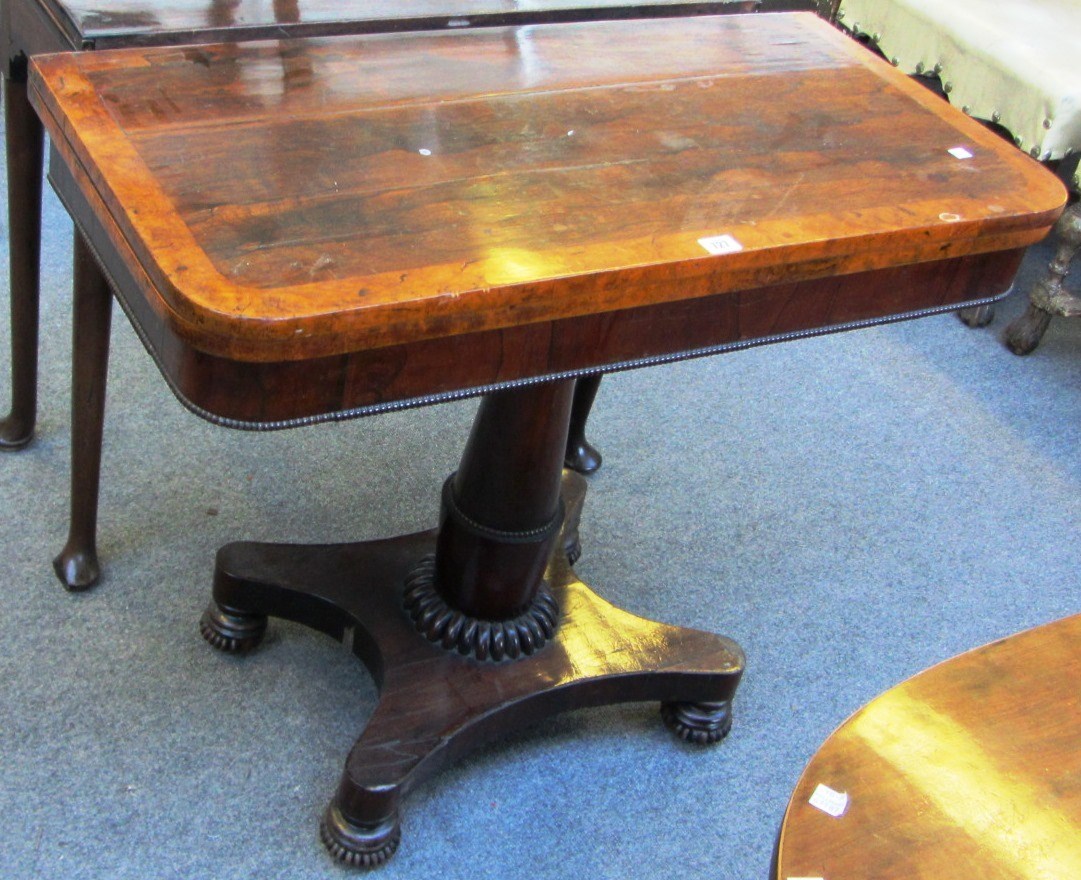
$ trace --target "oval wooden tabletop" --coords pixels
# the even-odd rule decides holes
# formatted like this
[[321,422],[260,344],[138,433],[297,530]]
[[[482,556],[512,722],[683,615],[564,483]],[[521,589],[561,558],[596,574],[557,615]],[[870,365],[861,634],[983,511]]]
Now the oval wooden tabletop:
[[[1030,630],[946,661],[878,697],[839,728],[813,758],[792,795],[781,833],[776,877],[782,880],[795,878],[903,880],[1064,880],[1081,874],[1081,615]],[[837,818],[809,803],[819,785],[846,796],[844,811]]]
[[[301,359],[663,303],[792,281],[1024,246],[1042,237],[1061,210],[1066,192],[1045,170],[811,14],[699,17],[90,53],[35,59],[30,93],[59,150],[69,156],[135,253],[163,315],[211,353],[243,359]],[[968,159],[947,152],[961,145]]]
[[235,0],[40,0],[10,0],[14,5],[40,3],[72,38],[74,47],[91,42],[97,49],[139,43],[159,45],[165,42],[207,42],[205,35],[217,33],[219,39],[261,31],[276,36],[294,33],[333,33],[337,24],[342,32],[354,33],[417,29],[420,25],[434,28],[570,20],[580,20],[716,13],[734,5],[754,7],[745,0],[473,0],[467,4],[451,0],[262,0],[241,3]]

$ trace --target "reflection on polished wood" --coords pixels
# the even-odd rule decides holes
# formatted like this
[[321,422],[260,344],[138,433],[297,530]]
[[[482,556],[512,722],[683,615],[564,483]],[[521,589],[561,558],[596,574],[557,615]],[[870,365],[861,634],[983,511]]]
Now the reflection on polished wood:
[[[793,794],[781,832],[776,878],[872,876],[881,880],[1027,880],[1081,877],[1081,616],[1074,616],[991,644],[942,663],[878,697],[835,732],[812,759]],[[819,783],[848,794],[848,808],[835,819],[807,803]]]
[[[503,729],[575,705],[662,698],[664,721],[686,741],[712,743],[727,734],[743,656],[726,638],[631,620],[585,592],[562,559],[577,555],[575,492],[560,483],[576,376],[943,310],[1008,289],[1026,245],[1042,237],[1060,212],[1066,195],[1055,179],[809,14],[583,24],[96,53],[35,60],[30,91],[53,140],[50,179],[170,385],[201,415],[237,427],[278,427],[484,393],[458,472],[444,483],[438,532],[377,542],[314,547],[234,543],[221,551],[203,633],[218,648],[244,650],[258,644],[269,613],[299,620],[349,641],[383,685],[382,700],[323,819],[323,839],[335,857],[353,864],[378,865],[397,847],[399,799],[415,780]],[[962,164],[946,152],[961,142],[975,155]],[[79,277],[98,290],[89,259]]]
[[[139,44],[148,45],[251,39],[254,32],[265,37],[341,33],[360,33],[602,19],[696,15],[723,12],[725,7],[737,2],[750,11],[759,0],[541,0],[472,0],[464,5],[458,0],[267,0],[243,3],[233,0],[12,0],[11,6],[37,7],[73,38],[72,48],[109,48]],[[273,34],[273,28],[288,27],[286,33]]]

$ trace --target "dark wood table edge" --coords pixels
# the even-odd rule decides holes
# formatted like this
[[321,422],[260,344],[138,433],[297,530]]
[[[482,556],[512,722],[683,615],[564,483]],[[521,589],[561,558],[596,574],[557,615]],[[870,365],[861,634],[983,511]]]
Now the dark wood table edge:
[[[432,395],[407,398],[292,419],[264,421],[247,421],[217,415],[193,402],[172,379],[151,343],[138,315],[123,296],[116,292],[121,290],[103,263],[91,239],[86,242],[116,295],[116,299],[176,399],[190,412],[208,422],[222,427],[249,432],[267,432],[348,420],[484,396],[496,392],[562,380],[601,376],[750,349],[780,342],[821,337],[876,326],[881,326],[997,303],[1012,295],[1015,284],[1000,294],[873,319],[854,321],[817,329],[783,333],[703,347],[667,355],[647,357],[610,363],[595,367],[548,373],[525,379],[493,383]],[[78,230],[85,235],[81,225]]]

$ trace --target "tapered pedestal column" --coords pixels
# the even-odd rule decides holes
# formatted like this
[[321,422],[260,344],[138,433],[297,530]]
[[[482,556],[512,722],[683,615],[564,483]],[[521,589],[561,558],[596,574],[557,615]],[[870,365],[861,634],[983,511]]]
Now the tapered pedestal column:
[[438,530],[374,542],[308,546],[236,543],[219,550],[212,604],[201,625],[209,642],[225,650],[245,650],[259,643],[268,615],[300,622],[339,638],[370,668],[380,690],[379,705],[349,756],[340,786],[323,819],[322,838],[335,858],[360,867],[382,864],[399,846],[401,801],[415,784],[487,741],[566,709],[628,701],[662,701],[666,723],[687,740],[710,743],[724,736],[730,723],[730,704],[744,666],[739,646],[721,636],[649,622],[611,606],[579,581],[567,561],[568,550],[577,544],[577,523],[586,484],[580,476],[561,470],[572,382],[495,394],[484,401],[457,475],[445,486],[442,521]]

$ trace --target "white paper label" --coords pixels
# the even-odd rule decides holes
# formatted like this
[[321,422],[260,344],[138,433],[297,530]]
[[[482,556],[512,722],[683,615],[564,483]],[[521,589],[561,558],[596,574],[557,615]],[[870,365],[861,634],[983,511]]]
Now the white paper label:
[[972,158],[974,154],[963,146],[958,146],[948,150],[948,153],[958,159],[967,159]]
[[711,254],[718,255],[728,254],[738,252],[743,250],[743,246],[731,235],[726,234],[711,237],[701,238],[697,242]]
[[835,818],[842,816],[848,806],[848,794],[838,792],[823,784],[819,784],[808,801],[811,805]]

